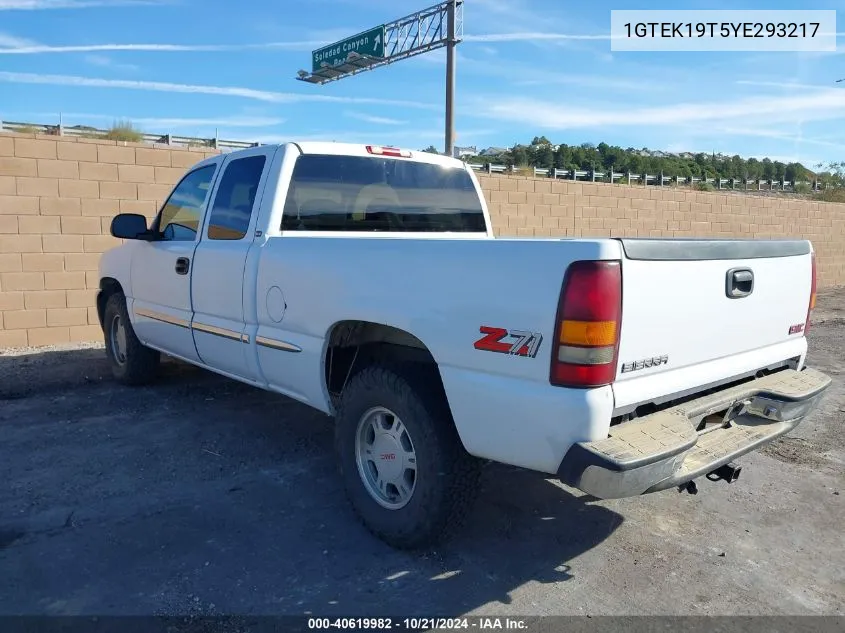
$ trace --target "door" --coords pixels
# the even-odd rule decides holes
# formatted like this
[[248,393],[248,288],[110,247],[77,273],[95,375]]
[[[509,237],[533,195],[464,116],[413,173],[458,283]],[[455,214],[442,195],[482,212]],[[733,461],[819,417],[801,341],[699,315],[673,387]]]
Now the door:
[[202,237],[194,254],[194,271],[192,279],[193,327],[196,348],[202,362],[216,369],[250,380],[258,378],[247,361],[250,340],[245,332],[244,301],[253,299],[244,297],[244,274],[248,251],[253,244],[256,220],[274,149],[258,148],[237,153],[236,157],[228,157],[223,163]]
[[201,166],[191,171],[179,182],[162,208],[152,227],[160,236],[153,241],[140,243],[134,251],[131,264],[132,310],[136,335],[146,344],[190,361],[199,361],[190,326],[192,318],[191,285],[192,261],[205,208],[219,160]]

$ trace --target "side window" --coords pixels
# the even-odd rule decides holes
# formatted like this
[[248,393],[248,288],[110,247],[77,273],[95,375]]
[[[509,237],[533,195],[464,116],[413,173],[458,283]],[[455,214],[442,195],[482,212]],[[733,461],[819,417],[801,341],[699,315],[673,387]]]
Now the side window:
[[234,160],[226,168],[216,194],[210,216],[207,235],[210,240],[239,240],[245,236],[249,226],[258,186],[265,163],[265,156],[258,155]]
[[202,210],[216,167],[215,165],[207,165],[186,175],[173,191],[162,209],[159,217],[158,230],[163,241],[194,241],[197,233],[202,216]]

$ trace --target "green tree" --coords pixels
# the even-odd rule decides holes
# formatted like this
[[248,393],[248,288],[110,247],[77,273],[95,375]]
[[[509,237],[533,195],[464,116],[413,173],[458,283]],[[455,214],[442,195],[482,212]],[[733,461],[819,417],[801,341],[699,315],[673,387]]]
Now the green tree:
[[505,163],[512,166],[602,171],[607,172],[612,170],[623,173],[658,175],[685,178],[692,177],[731,179],[770,179],[794,181],[813,180],[845,188],[845,161],[817,165],[815,173],[799,163],[786,164],[766,158],[759,160],[754,158],[744,159],[738,155],[729,156],[713,152],[680,156],[629,147],[624,149],[604,142],[573,145],[561,144],[554,149],[545,136],[535,136],[529,144],[516,144],[502,157],[476,157],[472,162],[481,163]]
[[510,165],[520,166],[526,166],[530,165],[529,154],[526,147],[523,145],[516,145],[508,151]]

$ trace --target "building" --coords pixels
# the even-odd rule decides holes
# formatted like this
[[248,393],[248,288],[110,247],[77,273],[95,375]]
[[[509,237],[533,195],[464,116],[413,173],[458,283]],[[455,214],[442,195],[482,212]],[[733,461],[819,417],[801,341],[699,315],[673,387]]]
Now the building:
[[477,147],[473,146],[461,147],[455,146],[453,150],[453,157],[458,158],[462,158],[470,156],[474,156],[478,155]]

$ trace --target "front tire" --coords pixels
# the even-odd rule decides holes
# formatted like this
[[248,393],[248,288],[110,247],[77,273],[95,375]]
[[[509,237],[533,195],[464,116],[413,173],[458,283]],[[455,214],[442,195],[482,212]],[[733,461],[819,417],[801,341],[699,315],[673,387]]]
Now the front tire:
[[367,528],[377,537],[396,548],[409,549],[431,546],[451,536],[462,523],[475,498],[480,475],[480,462],[468,454],[462,446],[437,377],[429,371],[414,371],[376,364],[365,368],[351,378],[341,396],[336,423],[335,440],[341,474],[351,506]]
[[129,317],[124,294],[118,292],[109,297],[104,310],[103,325],[106,350],[113,376],[118,382],[128,385],[140,385],[149,383],[157,377],[160,360],[160,355],[158,351],[145,347],[136,336]]

